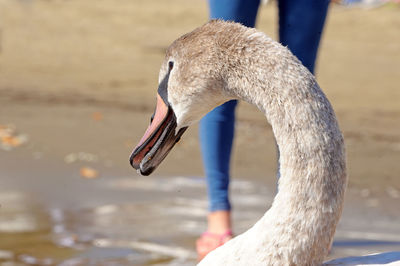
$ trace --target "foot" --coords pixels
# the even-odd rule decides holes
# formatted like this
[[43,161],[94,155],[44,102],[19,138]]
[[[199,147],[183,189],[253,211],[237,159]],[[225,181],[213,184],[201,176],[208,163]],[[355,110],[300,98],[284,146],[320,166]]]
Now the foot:
[[207,231],[201,235],[201,236],[196,242],[196,248],[198,256],[199,261],[205,257],[208,253],[227,242],[228,240],[232,239],[231,222],[230,215],[230,211],[216,211],[209,213],[208,218],[207,216],[208,226]]
[[198,261],[201,261],[207,254],[220,246],[221,246],[231,239],[233,238],[231,230],[229,230],[224,233],[220,234],[219,234],[208,232],[203,233],[199,239],[197,239],[196,244],[196,248],[198,256]]

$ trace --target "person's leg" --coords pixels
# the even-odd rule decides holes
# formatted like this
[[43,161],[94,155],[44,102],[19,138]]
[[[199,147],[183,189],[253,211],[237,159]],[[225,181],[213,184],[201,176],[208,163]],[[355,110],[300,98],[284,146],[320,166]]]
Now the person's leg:
[[[230,211],[231,207],[228,194],[230,162],[231,152],[234,134],[235,114],[235,108],[238,101],[230,101],[216,108],[205,116],[200,122],[200,131],[199,131],[202,155],[207,182],[209,201],[208,229],[208,234],[206,234],[197,241],[197,249],[200,259],[227,239],[231,238],[230,234],[227,235],[231,228]],[[209,0],[210,14],[210,19],[220,19],[238,22],[249,27],[254,27],[260,0]],[[222,237],[213,239],[213,235]]]
[[[209,201],[209,212],[222,211],[229,211],[231,208],[228,197],[229,173],[231,152],[234,134],[235,112],[237,101],[233,100],[226,103],[214,109],[203,118],[200,123],[200,137],[201,149],[204,167],[207,180],[207,184]],[[221,227],[219,231],[224,230]],[[213,229],[214,233],[222,233],[220,232],[215,232]]]
[[231,222],[230,211],[231,207],[228,195],[230,159],[234,133],[235,109],[238,101],[232,100],[214,109],[203,118],[200,123],[200,141],[204,167],[207,180],[207,186],[209,202],[209,213],[207,217],[207,233],[203,234],[196,242],[196,247],[199,259],[200,260],[210,252],[231,238]]
[[315,64],[320,40],[322,33],[326,17],[330,0],[278,0],[279,14],[279,32],[280,42],[289,48],[296,57],[313,73],[314,73]]
[[[229,174],[231,150],[234,135],[235,109],[237,101],[231,101],[216,108],[204,117],[200,123],[200,138],[202,155],[208,186],[208,192],[210,204],[209,208],[210,212],[221,211],[229,211],[231,207],[229,201],[228,196]],[[220,19],[233,21],[241,23],[246,26],[253,27],[255,24],[256,17],[260,0],[209,0],[210,14],[210,19]]]

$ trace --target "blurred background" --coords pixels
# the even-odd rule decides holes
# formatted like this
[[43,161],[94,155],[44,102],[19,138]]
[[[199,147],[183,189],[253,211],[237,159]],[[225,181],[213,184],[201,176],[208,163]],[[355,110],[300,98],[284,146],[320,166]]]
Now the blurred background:
[[[151,177],[140,177],[128,164],[130,152],[142,135],[154,110],[159,68],[166,49],[173,40],[208,21],[207,2],[202,0],[95,0],[0,0],[0,265],[191,265],[195,263],[194,241],[206,228],[207,202],[196,127],[189,129],[181,141]],[[400,249],[400,4],[395,1],[369,1],[369,5],[348,3],[332,4],[322,40],[317,69],[317,79],[335,109],[345,138],[347,149],[349,181],[343,217],[338,227],[330,258]],[[272,132],[263,115],[251,106],[240,102],[233,159],[233,182],[231,194],[233,200],[235,233],[243,232],[259,219],[270,205],[275,194],[276,155]],[[257,28],[277,40],[277,12],[276,1],[260,7]]]

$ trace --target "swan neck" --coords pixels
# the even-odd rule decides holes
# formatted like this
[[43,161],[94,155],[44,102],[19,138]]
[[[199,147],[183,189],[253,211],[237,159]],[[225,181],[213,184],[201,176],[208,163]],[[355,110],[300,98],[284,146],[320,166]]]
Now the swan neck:
[[[265,115],[272,127],[280,153],[280,174],[278,192],[270,209],[256,225],[251,229],[251,233],[263,238],[259,244],[266,249],[265,256],[275,257],[278,262],[284,253],[286,261],[298,265],[311,265],[320,263],[327,254],[341,213],[346,180],[344,146],[342,135],[339,129],[333,109],[312,75],[306,68],[283,47],[278,47],[279,60],[269,59],[263,60],[264,55],[273,56],[274,52],[268,50],[259,56],[259,60],[252,61],[244,67],[242,72],[230,78],[236,82],[230,83],[230,93],[241,99],[257,106]],[[275,247],[282,247],[278,252]],[[271,62],[267,66],[264,62]]]

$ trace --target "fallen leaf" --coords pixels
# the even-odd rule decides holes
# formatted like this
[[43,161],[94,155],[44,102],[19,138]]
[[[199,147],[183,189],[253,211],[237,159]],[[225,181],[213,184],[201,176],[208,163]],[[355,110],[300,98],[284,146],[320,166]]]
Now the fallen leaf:
[[0,125],[0,148],[7,151],[11,150],[16,147],[20,146],[28,141],[28,136],[24,134],[16,134],[16,128],[15,126],[11,124],[12,125]]
[[92,119],[96,121],[100,121],[103,120],[103,116],[101,112],[94,112],[92,115]]
[[99,175],[98,171],[90,167],[82,167],[80,170],[80,174],[83,178],[92,179],[97,178]]
[[21,140],[17,137],[11,136],[3,136],[2,138],[1,136],[2,143],[6,145],[8,145],[13,147],[17,147],[21,145],[22,144]]

